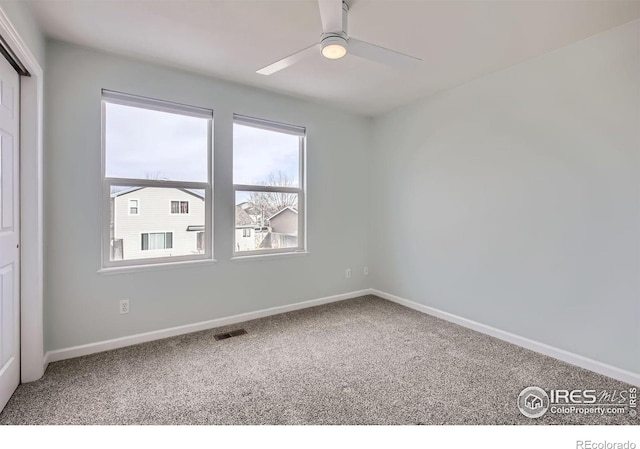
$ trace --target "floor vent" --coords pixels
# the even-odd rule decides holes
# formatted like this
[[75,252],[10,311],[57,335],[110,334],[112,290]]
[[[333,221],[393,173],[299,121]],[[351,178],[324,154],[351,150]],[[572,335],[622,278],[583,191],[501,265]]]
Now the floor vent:
[[227,333],[223,333],[215,335],[214,337],[216,340],[220,340],[227,339],[229,338],[247,334],[246,330],[242,329],[238,329]]

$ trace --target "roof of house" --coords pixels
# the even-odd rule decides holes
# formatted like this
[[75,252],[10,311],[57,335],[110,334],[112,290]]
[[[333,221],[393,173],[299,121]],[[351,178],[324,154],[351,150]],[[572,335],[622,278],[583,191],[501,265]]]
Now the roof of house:
[[268,220],[270,220],[287,210],[289,210],[295,213],[296,214],[298,214],[298,211],[292,207],[288,206],[273,214],[270,218],[269,216]]
[[236,205],[235,222],[236,227],[245,226],[253,226],[255,223],[251,217],[240,205]]
[[111,193],[111,197],[113,198],[137,191],[143,188],[141,187],[126,187],[121,190]]
[[261,214],[257,207],[251,202],[246,201],[239,204],[237,205],[240,207],[244,210],[250,215],[257,215]]
[[[111,197],[113,198],[121,196],[141,190],[148,187],[128,187],[123,189],[116,192],[111,193]],[[173,188],[195,196],[200,199],[204,200],[204,195],[199,190],[174,187],[151,187],[154,188]]]

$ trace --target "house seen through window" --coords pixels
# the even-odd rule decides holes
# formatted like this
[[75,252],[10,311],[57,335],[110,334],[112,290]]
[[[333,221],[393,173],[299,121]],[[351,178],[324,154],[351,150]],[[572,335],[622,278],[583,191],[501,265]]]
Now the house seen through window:
[[233,176],[235,199],[235,217],[234,252],[236,256],[304,251],[305,247],[305,238],[304,203],[305,199],[304,182],[305,128],[247,117],[235,115],[233,130]]
[[104,195],[103,266],[107,267],[212,258],[211,224],[212,209],[211,164],[211,134],[213,114],[211,110],[102,90],[103,121]]

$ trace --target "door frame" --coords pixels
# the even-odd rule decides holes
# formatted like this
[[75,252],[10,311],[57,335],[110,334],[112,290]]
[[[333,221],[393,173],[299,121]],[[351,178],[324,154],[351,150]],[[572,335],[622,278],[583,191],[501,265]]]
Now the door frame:
[[43,375],[46,367],[44,359],[43,306],[43,139],[43,71],[33,54],[0,6],[0,33],[14,53],[31,75],[30,77],[21,76],[20,81],[20,219],[21,226],[20,259],[21,278],[20,283],[20,323],[21,383],[37,380]]

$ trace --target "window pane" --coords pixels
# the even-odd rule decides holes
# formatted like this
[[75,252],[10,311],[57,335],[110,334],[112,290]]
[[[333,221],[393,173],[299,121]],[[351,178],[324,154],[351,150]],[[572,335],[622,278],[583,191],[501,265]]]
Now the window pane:
[[234,167],[233,180],[234,184],[255,185],[290,186],[299,187],[299,153],[301,137],[270,130],[266,130],[238,124],[234,124],[233,145],[233,161]]
[[[206,233],[205,216],[205,190],[172,188],[112,186],[111,191],[111,216],[109,241],[111,261],[184,256],[202,254],[197,245],[197,233]],[[183,202],[189,204],[189,214],[172,214],[169,205],[176,200],[179,206]],[[129,200],[132,195],[146,206],[137,211],[137,215],[132,216],[129,212]]]
[[193,117],[129,106],[120,105],[106,102],[105,148],[106,152],[106,176],[120,178],[149,179],[207,182],[208,119]]
[[165,249],[165,234],[163,233],[150,233],[149,236],[149,250],[152,250]]
[[298,194],[280,192],[274,193],[237,191],[236,196],[235,221],[235,252],[267,250],[298,247]]

